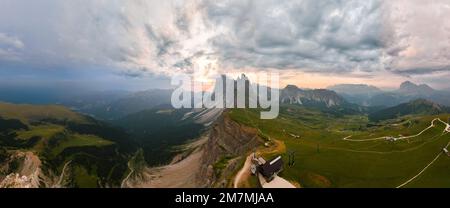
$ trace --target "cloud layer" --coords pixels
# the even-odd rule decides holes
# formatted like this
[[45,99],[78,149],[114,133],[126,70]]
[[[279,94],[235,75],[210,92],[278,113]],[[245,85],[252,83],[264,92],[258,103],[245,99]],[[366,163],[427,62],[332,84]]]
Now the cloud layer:
[[108,68],[122,75],[134,77],[148,73],[168,75],[179,72],[192,72],[196,69],[201,68],[200,76],[206,76],[225,71],[248,69],[258,70],[275,69],[283,71],[320,74],[371,77],[392,74],[408,77],[425,77],[428,81],[433,79],[432,75],[449,77],[450,55],[450,3],[445,0],[435,0],[425,3],[419,0],[394,0],[390,1],[374,0],[359,1],[311,0],[290,1],[286,0],[230,0],[222,1],[194,0],[190,1],[172,0],[167,1],[145,0],[89,0],[69,1],[47,0],[36,1],[16,0],[0,0],[0,64],[30,66],[37,68],[47,68],[51,67],[74,68],[96,66]]
[[450,18],[450,2],[445,0],[434,0],[425,2],[418,0],[396,0],[385,5],[386,15],[385,23],[389,25],[385,27],[389,32],[386,41],[388,44],[384,51],[387,69],[399,73],[409,75],[416,75],[427,74],[437,72],[450,72],[450,21],[447,20]]

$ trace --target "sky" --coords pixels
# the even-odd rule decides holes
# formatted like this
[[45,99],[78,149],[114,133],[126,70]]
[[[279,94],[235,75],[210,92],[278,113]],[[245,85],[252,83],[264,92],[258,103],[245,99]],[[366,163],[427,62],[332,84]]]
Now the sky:
[[171,76],[180,73],[189,73],[200,79],[208,79],[218,74],[229,73],[249,73],[261,71],[275,71],[281,74],[281,85],[295,84],[301,87],[320,88],[343,83],[361,83],[374,85],[384,88],[396,88],[404,81],[409,80],[419,83],[425,83],[438,89],[450,88],[450,4],[449,0],[319,0],[165,0],[65,0],[0,0],[0,84],[33,84],[73,83],[87,87],[103,89],[121,89],[134,90],[152,88],[168,88]]

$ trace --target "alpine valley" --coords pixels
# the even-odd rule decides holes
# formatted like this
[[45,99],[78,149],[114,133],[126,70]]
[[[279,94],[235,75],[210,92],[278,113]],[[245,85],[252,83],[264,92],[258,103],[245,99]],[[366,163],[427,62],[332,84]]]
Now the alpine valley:
[[[34,97],[9,97],[3,94],[0,106],[0,187],[239,187],[263,187],[261,180],[251,175],[248,162],[252,153],[269,160],[279,156],[286,161],[278,175],[296,187],[450,187],[450,158],[443,150],[450,145],[450,92],[433,89],[428,86],[407,82],[399,84],[398,90],[384,91],[374,86],[349,84],[332,86],[327,89],[302,89],[292,84],[280,89],[280,115],[274,120],[259,120],[261,108],[227,109],[174,109],[170,104],[172,90],[155,89],[136,92],[117,91],[80,93],[76,96],[50,96],[42,92],[46,99],[36,104]],[[196,200],[207,204],[208,198],[198,196]],[[291,155],[295,155],[295,163],[291,162]],[[186,195],[179,200],[188,200]]]

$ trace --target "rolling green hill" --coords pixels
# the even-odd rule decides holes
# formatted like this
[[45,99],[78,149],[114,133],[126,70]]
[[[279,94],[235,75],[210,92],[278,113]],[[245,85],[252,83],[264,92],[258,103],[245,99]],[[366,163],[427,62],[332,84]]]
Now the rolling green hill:
[[90,187],[119,186],[121,180],[128,170],[127,162],[137,149],[137,147],[122,130],[113,127],[89,117],[79,114],[61,106],[49,106],[17,105],[5,103],[0,103],[0,123],[2,127],[0,131],[0,151],[2,155],[0,159],[0,179],[17,172],[31,178],[38,176],[40,183],[33,185],[43,187]]
[[434,115],[446,113],[450,113],[450,109],[448,107],[442,106],[427,100],[423,99],[418,99],[397,106],[388,108],[369,114],[369,120],[376,122],[389,119],[393,119],[401,116],[410,115]]
[[84,123],[88,122],[87,118],[81,115],[76,113],[65,107],[56,105],[43,105],[13,104],[0,102],[0,116],[6,119],[11,118],[15,119],[20,120],[25,123],[42,120],[43,119],[51,119],[58,120],[71,121],[80,123]]
[[450,134],[444,130],[447,126],[444,122],[448,121],[450,114],[430,115],[410,115],[393,120],[376,123],[369,122],[366,115],[350,115],[338,117],[317,110],[291,105],[286,105],[281,108],[280,116],[273,120],[260,120],[258,110],[233,109],[229,113],[232,119],[242,124],[258,128],[263,136],[270,139],[273,144],[281,144],[286,148],[262,147],[259,151],[267,158],[280,154],[287,160],[287,154],[295,151],[295,165],[291,167],[285,166],[281,176],[291,181],[299,183],[303,187],[446,187],[450,187],[450,180],[448,176],[450,169],[450,157],[442,153],[442,149],[450,143]]

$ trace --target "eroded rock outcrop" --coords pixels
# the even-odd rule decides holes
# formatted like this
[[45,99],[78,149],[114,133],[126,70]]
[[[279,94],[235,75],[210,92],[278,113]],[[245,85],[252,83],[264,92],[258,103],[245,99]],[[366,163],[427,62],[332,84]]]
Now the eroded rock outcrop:
[[208,187],[227,186],[232,180],[233,173],[239,169],[240,160],[245,159],[246,154],[262,144],[262,139],[259,137],[256,129],[241,125],[231,119],[225,111],[211,126],[209,130],[187,150],[189,154],[184,154],[176,157],[176,162],[162,167],[146,168],[140,173],[133,175],[139,175],[139,177],[128,177],[122,184],[123,187]]

